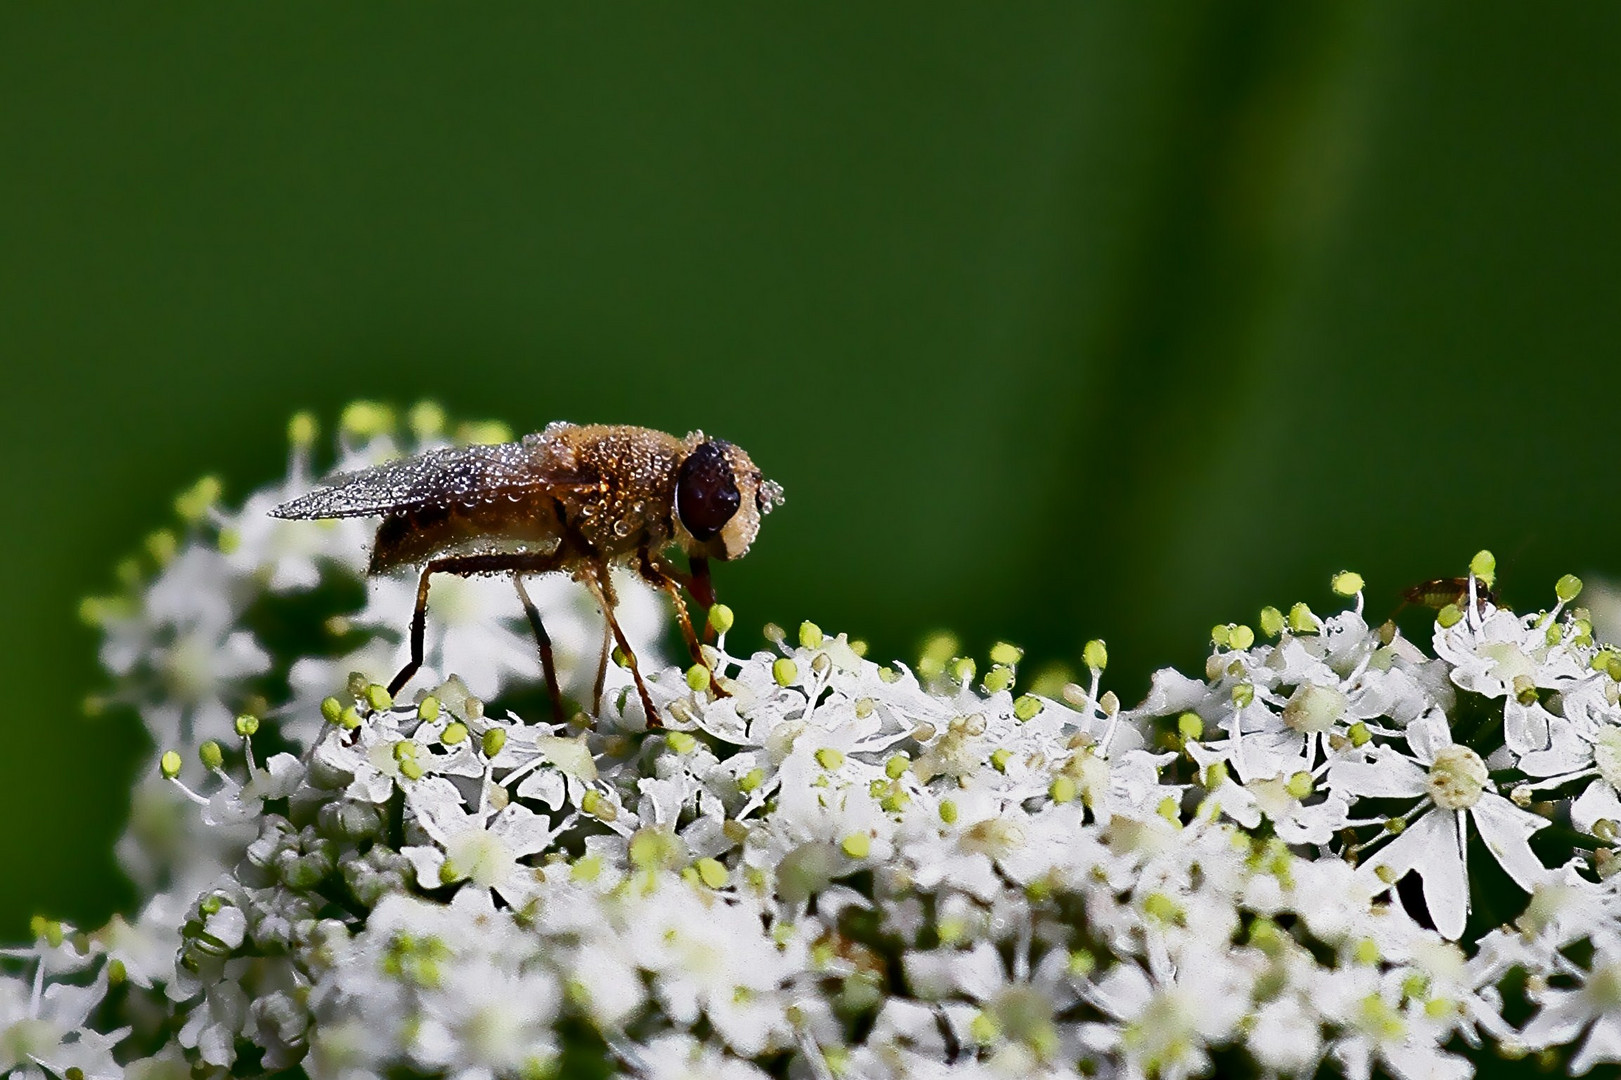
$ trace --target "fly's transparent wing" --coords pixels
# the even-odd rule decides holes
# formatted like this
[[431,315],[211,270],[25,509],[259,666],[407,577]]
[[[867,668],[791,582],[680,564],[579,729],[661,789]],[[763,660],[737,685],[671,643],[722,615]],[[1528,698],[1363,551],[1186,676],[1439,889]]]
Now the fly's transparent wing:
[[473,504],[499,498],[531,494],[538,490],[588,486],[595,480],[559,466],[537,441],[434,450],[417,456],[326,478],[321,488],[271,510],[273,517],[302,519],[370,516],[454,504]]

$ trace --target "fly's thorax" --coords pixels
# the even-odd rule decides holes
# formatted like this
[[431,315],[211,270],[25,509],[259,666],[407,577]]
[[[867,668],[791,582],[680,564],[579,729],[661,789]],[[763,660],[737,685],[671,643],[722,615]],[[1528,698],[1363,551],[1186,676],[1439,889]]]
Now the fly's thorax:
[[625,554],[645,546],[658,549],[670,542],[675,472],[681,457],[681,442],[672,436],[649,429],[625,426],[588,426],[574,429],[571,436],[574,465],[582,472],[598,478],[597,485],[574,492],[567,501],[571,526],[593,549],[605,556]]

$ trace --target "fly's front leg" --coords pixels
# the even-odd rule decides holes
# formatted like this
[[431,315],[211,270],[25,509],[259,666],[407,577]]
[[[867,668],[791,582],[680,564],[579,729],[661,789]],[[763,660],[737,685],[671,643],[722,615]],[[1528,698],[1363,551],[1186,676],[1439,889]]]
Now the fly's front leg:
[[639,552],[638,569],[644,580],[666,592],[670,598],[677,614],[677,619],[690,653],[693,663],[707,666],[702,653],[700,642],[694,630],[685,601],[681,594],[676,572],[654,556],[644,547]]
[[[639,569],[644,579],[664,590],[670,597],[676,611],[680,627],[694,663],[703,666],[710,676],[710,686],[717,697],[729,696],[721,684],[717,673],[704,654],[700,640],[693,627],[685,601],[680,592],[680,586],[685,583],[701,603],[706,599],[712,607],[713,593],[708,587],[707,560],[695,559],[693,564],[702,566],[705,575],[701,580],[683,575],[673,567],[654,556],[644,548],[640,553]],[[709,629],[706,619],[706,637]]]

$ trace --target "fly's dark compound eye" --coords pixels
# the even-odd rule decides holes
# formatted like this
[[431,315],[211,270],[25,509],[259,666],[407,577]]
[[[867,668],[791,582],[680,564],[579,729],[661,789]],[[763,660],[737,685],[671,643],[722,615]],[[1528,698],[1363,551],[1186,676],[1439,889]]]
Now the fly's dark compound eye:
[[682,523],[695,539],[705,541],[714,537],[736,513],[741,504],[741,496],[724,450],[725,443],[710,441],[700,445],[690,453],[680,468],[676,489],[676,507]]

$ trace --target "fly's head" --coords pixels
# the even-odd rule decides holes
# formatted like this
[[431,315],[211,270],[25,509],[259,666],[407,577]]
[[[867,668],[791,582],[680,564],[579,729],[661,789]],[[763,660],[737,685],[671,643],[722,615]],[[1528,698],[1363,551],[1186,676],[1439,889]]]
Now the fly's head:
[[732,444],[694,431],[683,440],[684,455],[678,467],[675,488],[674,524],[677,542],[689,557],[704,557],[731,561],[745,555],[757,535],[762,516],[784,501],[780,485],[764,478],[744,450]]

